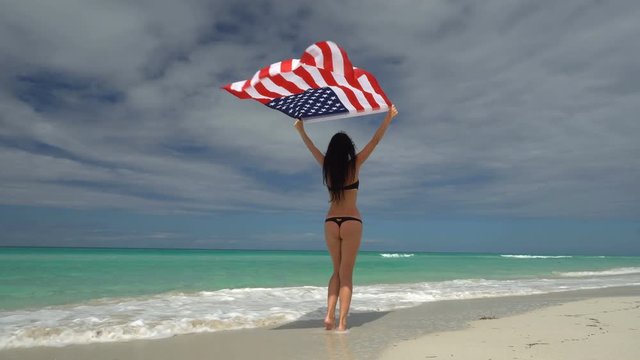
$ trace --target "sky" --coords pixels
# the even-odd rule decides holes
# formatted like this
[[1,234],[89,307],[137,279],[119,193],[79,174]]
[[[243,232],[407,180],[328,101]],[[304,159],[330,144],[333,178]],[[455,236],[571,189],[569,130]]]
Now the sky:
[[[323,220],[329,204],[319,168],[293,128],[293,120],[256,102],[237,99],[219,88],[225,84],[250,78],[256,70],[273,62],[298,57],[316,41],[332,40],[345,49],[354,65],[372,72],[400,113],[361,172],[358,204],[364,220],[363,250],[559,254],[640,255],[640,22],[640,4],[636,1],[445,0],[437,1],[215,1],[197,0],[75,1],[0,0],[0,246],[64,246],[272,249],[324,249]],[[347,131],[360,150],[373,135],[384,114],[310,124],[305,128],[318,147],[324,150],[335,131]]]

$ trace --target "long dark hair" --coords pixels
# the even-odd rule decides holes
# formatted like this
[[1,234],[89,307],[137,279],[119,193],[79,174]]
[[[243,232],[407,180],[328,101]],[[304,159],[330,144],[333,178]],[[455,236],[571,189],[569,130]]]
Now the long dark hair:
[[325,156],[323,166],[323,183],[328,186],[331,197],[331,202],[335,201],[339,201],[344,197],[344,192],[343,188],[349,175],[355,175],[356,156],[354,143],[348,135],[342,131],[334,135],[330,141]]

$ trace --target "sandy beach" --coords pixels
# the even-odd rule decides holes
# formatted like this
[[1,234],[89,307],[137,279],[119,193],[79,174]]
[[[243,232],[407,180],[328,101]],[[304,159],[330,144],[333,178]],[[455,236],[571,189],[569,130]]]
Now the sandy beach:
[[385,359],[453,359],[636,359],[640,353],[640,286],[573,291],[535,295],[432,302],[416,307],[389,312],[353,313],[350,317],[350,331],[344,335],[326,331],[320,327],[321,319],[298,321],[274,327],[175,336],[163,339],[48,347],[23,348],[0,351],[0,358],[8,360],[48,359],[251,359],[369,359],[381,357]]
[[420,338],[395,344],[383,353],[381,360],[404,359],[521,359],[639,359],[640,352],[640,297],[636,296],[597,298],[573,302],[536,310],[524,314],[498,319],[488,317],[472,322],[469,327],[463,330],[429,334]]

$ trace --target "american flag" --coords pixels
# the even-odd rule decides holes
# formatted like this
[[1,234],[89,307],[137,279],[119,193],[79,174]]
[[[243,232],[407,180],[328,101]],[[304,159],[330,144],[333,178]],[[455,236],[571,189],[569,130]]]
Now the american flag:
[[289,59],[272,64],[257,71],[251,79],[235,82],[222,88],[241,99],[254,99],[293,118],[298,118],[308,122],[336,119],[388,111],[391,103],[372,74],[351,64],[346,52],[332,41],[323,41],[308,47],[300,59]]

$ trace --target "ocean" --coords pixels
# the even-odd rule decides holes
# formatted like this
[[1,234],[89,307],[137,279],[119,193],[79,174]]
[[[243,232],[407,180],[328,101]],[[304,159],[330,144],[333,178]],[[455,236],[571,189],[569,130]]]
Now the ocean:
[[[0,248],[0,349],[46,345],[59,346],[70,344],[167,337],[180,334],[275,325],[298,319],[323,319],[326,303],[326,285],[331,272],[331,262],[327,251],[278,251],[53,248]],[[543,256],[530,254],[402,253],[369,251],[359,253],[354,276],[354,291],[351,312],[384,311],[413,306],[431,301],[545,293],[571,290],[640,284],[640,256]]]

